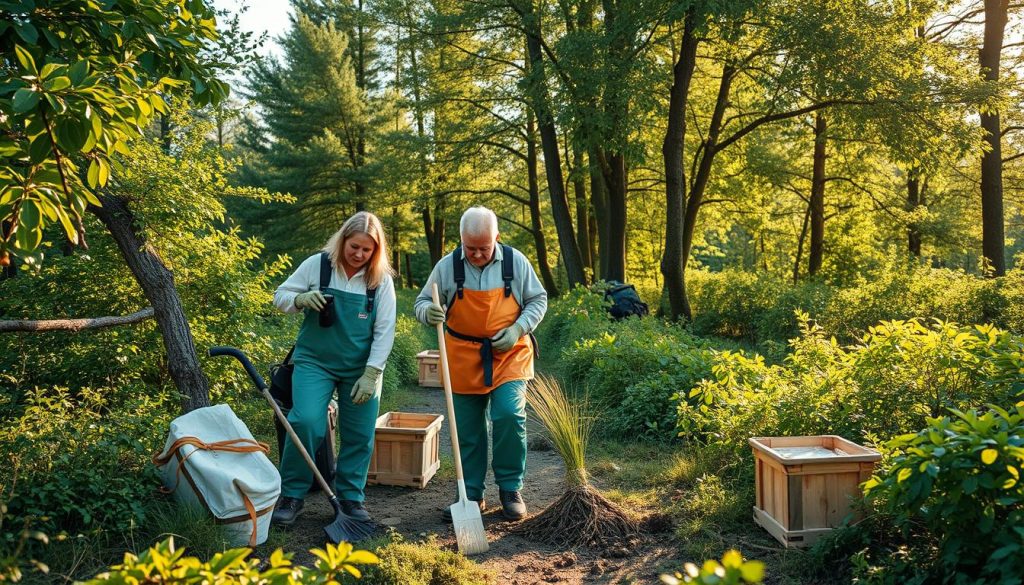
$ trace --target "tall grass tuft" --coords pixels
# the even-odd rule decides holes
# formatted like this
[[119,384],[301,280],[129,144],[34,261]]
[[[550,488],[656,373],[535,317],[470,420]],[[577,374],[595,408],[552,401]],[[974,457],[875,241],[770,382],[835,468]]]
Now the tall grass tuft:
[[570,487],[589,485],[585,462],[585,456],[595,417],[590,416],[588,400],[585,396],[578,400],[573,401],[563,392],[557,381],[548,376],[540,375],[528,387],[526,393],[527,401],[536,417],[546,429],[554,448],[564,460],[566,471],[566,481]]
[[526,398],[533,412],[546,429],[555,449],[562,457],[565,463],[567,488],[565,493],[541,513],[523,522],[518,529],[527,537],[552,545],[564,547],[585,546],[604,546],[626,542],[636,537],[638,525],[589,483],[585,463],[585,455],[594,420],[585,397],[575,401],[566,395],[555,379],[540,375],[527,389]]

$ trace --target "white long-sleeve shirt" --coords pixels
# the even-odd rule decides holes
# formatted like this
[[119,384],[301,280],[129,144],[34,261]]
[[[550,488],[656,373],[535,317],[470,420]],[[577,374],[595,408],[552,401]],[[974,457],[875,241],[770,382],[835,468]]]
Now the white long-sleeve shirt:
[[[375,300],[375,308],[376,314],[373,326],[373,339],[367,365],[383,370],[394,343],[396,319],[396,299],[393,278],[386,273],[377,289]],[[277,308],[286,313],[294,313],[302,311],[293,304],[297,294],[320,289],[320,252],[304,260],[293,274],[277,288],[274,297],[274,303]],[[332,273],[329,288],[361,295],[366,295],[365,269],[361,269],[349,279],[343,271],[335,269]]]
[[[533,332],[542,320],[547,308],[547,294],[528,259],[520,251],[513,249],[513,278],[511,282],[512,294],[522,308],[522,312],[516,322],[522,327],[525,333]],[[452,256],[449,252],[434,267],[425,285],[414,304],[415,315],[420,322],[425,323],[427,311],[432,303],[431,292],[433,283],[437,282],[442,304],[451,304],[451,299],[456,293]],[[475,267],[467,258],[463,257],[466,277],[464,288],[470,290],[489,290],[503,287],[501,264],[503,257],[503,249],[498,241],[491,261],[482,268]]]

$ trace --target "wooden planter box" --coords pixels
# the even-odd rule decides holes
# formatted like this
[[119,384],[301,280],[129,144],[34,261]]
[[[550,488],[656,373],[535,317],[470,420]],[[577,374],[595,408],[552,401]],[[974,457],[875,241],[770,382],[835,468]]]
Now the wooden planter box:
[[440,370],[439,361],[440,357],[439,350],[425,350],[416,355],[419,367],[419,386],[426,387],[442,387],[442,383],[440,377]]
[[434,414],[388,412],[379,416],[376,422],[375,442],[368,473],[367,482],[372,485],[379,484],[423,488],[440,467],[439,450],[440,437],[439,432],[445,416]]
[[753,512],[754,521],[770,533],[786,547],[808,547],[839,524],[851,511],[851,499],[860,495],[859,485],[870,478],[875,464],[882,456],[876,451],[863,447],[837,436],[806,436],[802,437],[757,437],[749,439],[755,456],[756,503]]

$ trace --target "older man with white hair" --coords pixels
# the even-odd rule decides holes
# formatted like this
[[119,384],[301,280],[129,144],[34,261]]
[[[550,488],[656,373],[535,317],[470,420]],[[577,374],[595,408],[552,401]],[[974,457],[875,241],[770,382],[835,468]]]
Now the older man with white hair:
[[[547,310],[547,295],[528,259],[519,251],[498,243],[498,225],[495,213],[484,207],[472,207],[464,213],[460,222],[461,245],[437,263],[415,303],[416,318],[430,326],[444,322],[456,421],[467,495],[485,510],[484,483],[487,467],[488,442],[486,414],[491,415],[493,444],[492,465],[504,516],[511,520],[522,519],[527,512],[521,493],[524,481],[527,449],[525,386],[534,376],[535,341],[531,335]],[[440,296],[447,308],[433,303],[431,291],[434,282],[438,285]],[[450,510],[445,507],[445,518],[451,521]]]

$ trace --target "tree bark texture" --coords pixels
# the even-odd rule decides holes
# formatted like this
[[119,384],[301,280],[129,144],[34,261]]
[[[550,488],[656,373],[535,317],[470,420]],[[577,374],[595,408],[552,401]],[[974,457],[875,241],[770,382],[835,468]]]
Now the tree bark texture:
[[540,20],[532,5],[533,0],[527,0],[516,3],[525,29],[528,56],[529,96],[531,105],[536,115],[544,157],[546,176],[556,230],[570,288],[586,284],[582,260],[575,236],[572,217],[566,196],[560,158],[558,139],[553,117],[549,109],[545,71],[542,52]]
[[[1004,276],[1006,271],[1002,172],[1000,116],[998,111],[986,111],[980,113],[980,123],[988,146],[982,154],[981,166],[982,252],[991,269],[990,276]],[[985,21],[982,47],[979,54],[981,73],[987,81],[998,81],[1000,76],[1000,61],[1005,28],[1008,16],[1008,0],[984,0]]]
[[526,129],[527,143],[527,160],[529,203],[531,222],[531,230],[534,236],[538,266],[545,289],[550,296],[557,296],[559,292],[549,264],[547,247],[543,229],[538,173],[535,125],[533,115],[527,112]]
[[574,172],[572,180],[576,205],[576,235],[582,261],[585,269],[589,269],[592,275],[594,274],[593,258],[591,254],[590,229],[591,212],[587,196],[585,181],[582,171],[583,167],[583,156],[581,148],[573,146]]
[[608,250],[610,239],[609,233],[610,229],[609,205],[605,180],[598,161],[604,156],[603,151],[597,146],[592,146],[589,151],[590,167],[591,200],[593,204],[597,236],[595,262],[598,272],[596,278],[602,280],[607,280],[609,272],[609,260],[610,254]]
[[181,395],[182,410],[186,413],[198,408],[209,406],[209,382],[201,368],[188,321],[174,285],[173,275],[153,249],[136,229],[134,217],[125,200],[114,195],[103,195],[101,199],[103,207],[90,207],[90,211],[102,221],[113,237],[127,264],[154,310],[156,320],[164,342],[169,373]]
[[[919,169],[914,168],[908,172],[907,189],[907,203],[906,208],[908,212],[913,212],[918,208],[925,204],[924,199],[923,186]],[[921,232],[916,222],[912,221],[908,225],[907,229],[908,239],[908,250],[910,254],[917,258],[921,258]]]
[[683,158],[686,129],[686,109],[690,84],[695,66],[698,41],[694,34],[694,15],[692,10],[686,13],[680,54],[673,68],[673,83],[670,93],[667,130],[662,149],[666,181],[666,217],[665,248],[661,263],[661,270],[669,300],[669,319],[692,318],[691,310],[685,293],[684,270],[686,259],[683,254],[683,207],[685,196],[685,173]]
[[815,118],[813,162],[812,167],[812,181],[810,197],[810,245],[808,253],[808,275],[813,276],[819,272],[822,265],[825,223],[824,208],[824,197],[826,178],[826,168],[827,122],[823,112],[817,111]]
[[128,315],[72,319],[36,320],[0,320],[0,332],[34,332],[65,331],[76,332],[86,329],[96,329],[122,325],[138,323],[154,316],[154,310],[151,306],[144,309]]

